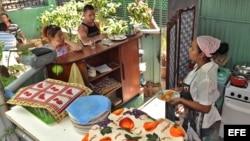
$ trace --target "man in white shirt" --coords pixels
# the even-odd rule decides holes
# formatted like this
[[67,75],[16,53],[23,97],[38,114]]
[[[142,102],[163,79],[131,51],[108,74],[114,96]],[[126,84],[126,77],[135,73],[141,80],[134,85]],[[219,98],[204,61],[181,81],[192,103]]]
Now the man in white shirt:
[[4,51],[8,50],[12,48],[15,48],[16,46],[16,39],[14,35],[10,33],[8,33],[8,31],[7,27],[4,23],[0,23],[0,41],[4,42],[5,43],[5,47],[3,49]]

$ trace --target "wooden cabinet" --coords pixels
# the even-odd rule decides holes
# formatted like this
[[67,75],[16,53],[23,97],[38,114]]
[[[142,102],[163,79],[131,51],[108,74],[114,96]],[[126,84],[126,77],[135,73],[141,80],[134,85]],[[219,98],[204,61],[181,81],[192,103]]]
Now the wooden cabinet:
[[[81,73],[81,76],[88,87],[93,88],[92,86],[99,82],[107,77],[114,79],[121,84],[120,87],[115,87],[117,88],[111,90],[107,93],[104,94],[109,97],[114,105],[115,108],[119,104],[124,103],[128,101],[138,94],[140,89],[140,82],[139,59],[139,40],[142,35],[141,33],[138,33],[134,36],[129,37],[125,40],[112,42],[115,43],[111,46],[106,46],[101,44],[101,42],[97,43],[95,50],[88,47],[84,47],[82,51],[74,52],[61,56],[56,59],[56,63],[54,63],[47,65],[48,75],[49,78],[57,79],[63,81],[68,82],[69,77],[71,70],[72,63],[76,63]],[[97,76],[93,77],[88,76],[88,65],[95,67],[106,64],[111,68],[111,71],[106,72],[102,73],[97,72]],[[52,68],[54,64],[59,64],[63,66],[64,70],[61,74],[57,75],[52,72]]]
[[[134,94],[139,92],[140,88],[139,89],[140,83],[139,62],[139,56],[138,45],[138,41],[136,40],[133,40],[120,47],[120,54],[121,54],[120,58],[122,73],[122,79],[123,95],[123,99],[124,101],[128,101],[129,100],[135,96]],[[136,86],[138,87],[133,87]]]

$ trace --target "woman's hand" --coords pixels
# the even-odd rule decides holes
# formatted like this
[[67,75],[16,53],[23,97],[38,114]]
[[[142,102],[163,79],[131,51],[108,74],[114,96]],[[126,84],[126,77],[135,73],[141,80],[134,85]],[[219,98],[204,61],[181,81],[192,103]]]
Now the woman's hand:
[[171,89],[180,93],[183,89],[182,87],[174,87],[176,88],[173,88]]
[[75,42],[73,42],[67,39],[64,39],[64,42],[70,46],[70,51],[78,51],[82,50],[82,46]]
[[175,98],[168,101],[168,103],[170,103],[172,105],[176,105],[182,103],[182,99],[184,98]]

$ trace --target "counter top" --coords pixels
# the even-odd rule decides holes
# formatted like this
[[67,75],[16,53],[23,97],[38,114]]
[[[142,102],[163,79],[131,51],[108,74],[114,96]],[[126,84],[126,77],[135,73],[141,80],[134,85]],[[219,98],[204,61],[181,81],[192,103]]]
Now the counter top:
[[[16,125],[33,139],[39,141],[49,141],[53,140],[64,141],[81,141],[81,139],[85,136],[80,134],[75,131],[73,125],[70,120],[69,117],[64,118],[63,120],[58,123],[54,123],[50,125],[46,124],[32,114],[24,108],[21,106],[14,106],[10,110],[6,112],[6,116],[10,121]],[[138,108],[139,109],[147,113],[152,117],[156,119],[160,118],[164,118],[165,114],[163,109],[165,108],[165,102],[158,100],[155,96],[151,98],[145,103]]]
[[94,49],[89,48],[91,47],[82,47],[84,48],[80,51],[77,51],[69,53],[59,57],[57,57],[56,62],[56,63],[61,64],[63,64],[77,61],[89,58],[99,54],[100,53],[104,52],[119,46],[125,43],[138,38],[142,36],[142,34],[143,33],[139,32],[137,34],[132,36],[128,36],[127,39],[120,41],[112,41],[113,44],[110,46],[104,45],[100,42],[96,43],[96,48]]
[[6,112],[6,115],[9,120],[16,125],[33,139],[39,141],[49,141],[53,140],[64,141],[81,141],[84,135],[82,135],[76,132],[69,118],[69,117],[64,118],[63,120],[58,123],[54,123],[50,125],[45,123],[36,117],[31,113],[25,109],[21,106],[14,106],[10,110]]

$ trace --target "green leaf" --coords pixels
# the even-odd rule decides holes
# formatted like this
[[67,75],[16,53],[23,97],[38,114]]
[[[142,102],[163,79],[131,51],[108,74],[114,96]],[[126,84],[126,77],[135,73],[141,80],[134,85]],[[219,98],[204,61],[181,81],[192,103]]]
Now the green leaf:
[[126,139],[137,140],[143,137],[140,136],[137,136],[133,137],[127,134],[125,134]]
[[148,141],[154,141],[158,139],[160,137],[155,133],[151,134],[146,134],[147,140]]
[[112,133],[112,131],[111,127],[108,126],[102,129],[101,130],[101,134],[104,135],[110,133]]

